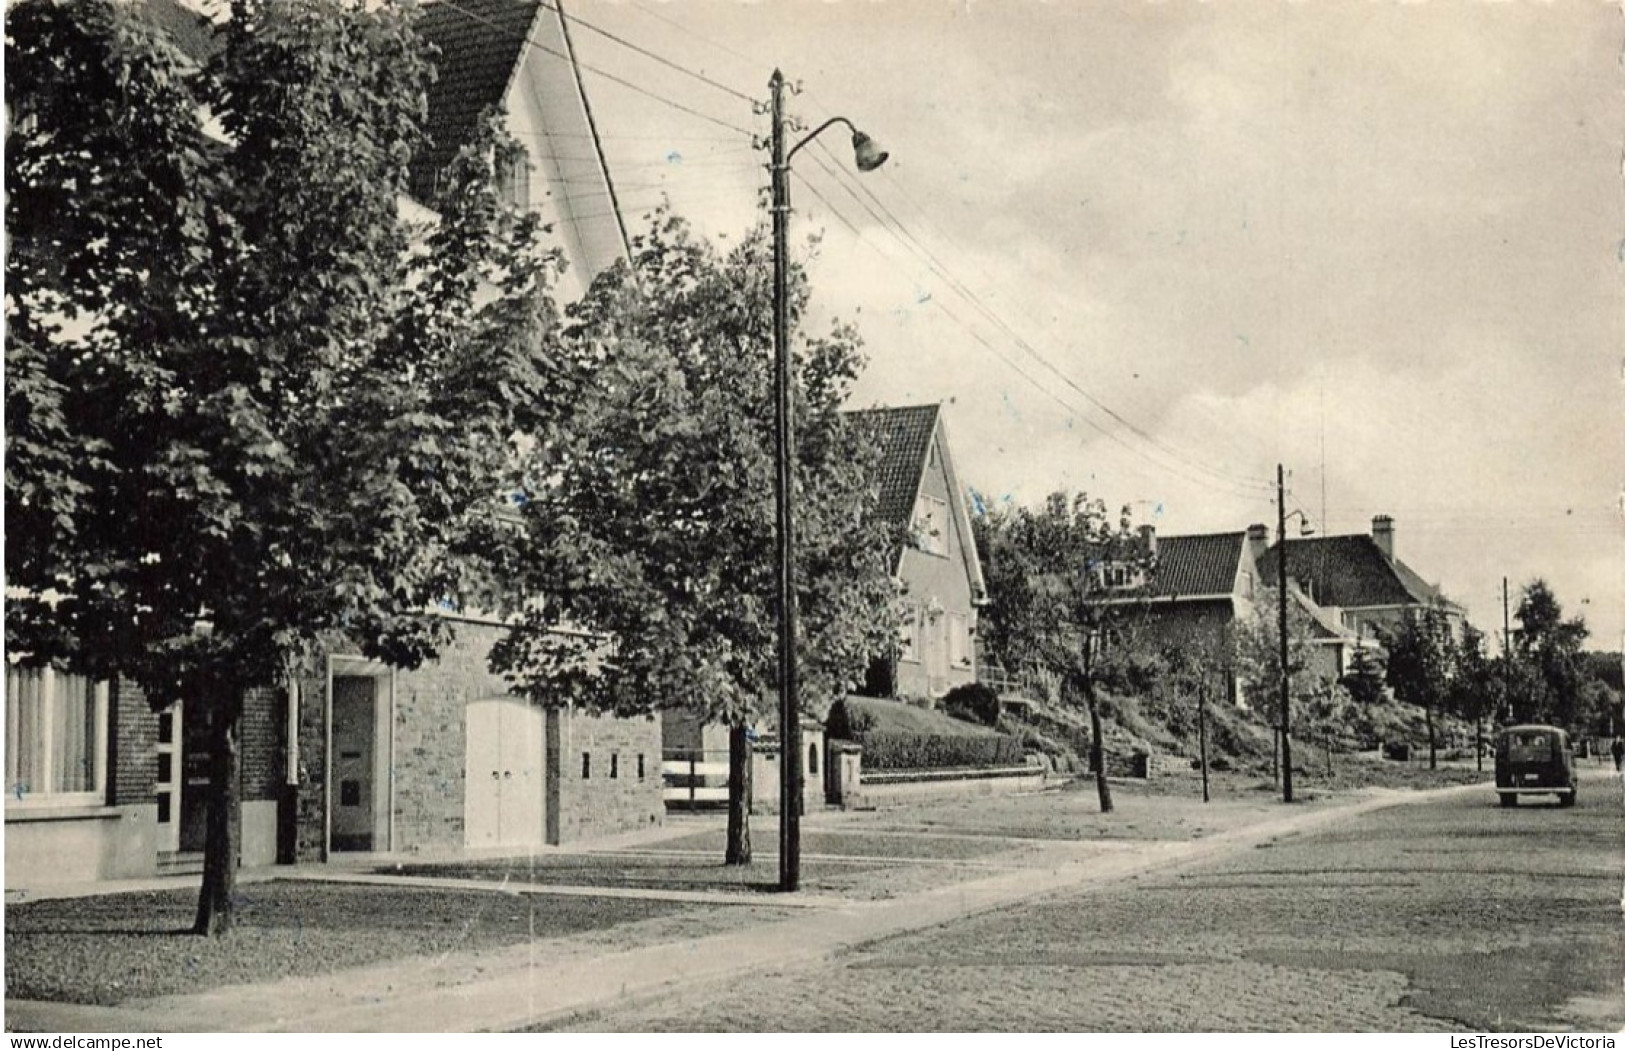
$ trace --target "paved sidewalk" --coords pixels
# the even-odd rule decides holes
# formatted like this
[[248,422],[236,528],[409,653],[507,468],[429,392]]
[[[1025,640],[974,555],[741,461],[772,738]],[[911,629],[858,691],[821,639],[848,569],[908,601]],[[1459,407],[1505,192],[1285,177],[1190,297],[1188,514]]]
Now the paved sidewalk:
[[[481,955],[477,975],[451,980],[422,958],[394,961],[346,972],[146,1000],[110,1008],[31,1001],[6,1001],[9,1029],[53,1032],[300,1031],[466,1032],[501,1031],[563,1022],[602,1008],[652,998],[674,990],[770,969],[781,970],[818,962],[848,948],[880,938],[938,925],[1060,890],[1107,885],[1136,874],[1199,861],[1286,836],[1316,830],[1362,813],[1446,794],[1484,791],[1479,785],[1425,791],[1384,792],[1356,802],[1295,812],[1198,840],[1148,840],[1104,852],[1067,849],[1088,844],[1060,845],[1031,867],[878,902],[857,903],[823,896],[802,915],[729,933],[568,960],[537,959],[537,942]],[[766,895],[751,899],[761,904],[786,904]],[[672,892],[630,892],[658,897]]]

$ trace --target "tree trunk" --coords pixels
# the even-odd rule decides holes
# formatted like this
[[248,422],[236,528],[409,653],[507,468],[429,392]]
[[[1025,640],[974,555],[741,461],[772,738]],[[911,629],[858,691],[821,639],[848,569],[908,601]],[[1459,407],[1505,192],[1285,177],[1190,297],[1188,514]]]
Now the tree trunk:
[[751,794],[751,744],[747,734],[747,727],[741,723],[729,727],[729,767],[727,836],[725,860],[726,865],[747,865],[751,863],[752,855],[749,821]]
[[1109,813],[1113,811],[1113,806],[1105,766],[1105,759],[1103,745],[1103,729],[1097,706],[1092,675],[1084,675],[1082,684],[1090,720],[1091,743],[1090,752],[1091,763],[1094,769],[1100,812]]
[[1437,763],[1436,736],[1434,726],[1433,709],[1430,704],[1424,707],[1425,712],[1429,749],[1429,770],[1437,770]]
[[1334,777],[1332,748],[1333,746],[1333,740],[1329,735],[1325,741],[1326,765],[1326,770],[1328,778]]
[[220,696],[209,713],[209,780],[206,815],[204,870],[193,934],[219,938],[232,928],[235,881],[239,855],[240,827],[240,763],[238,736],[243,692],[233,685]]
[[1477,772],[1483,772],[1484,747],[1483,719],[1484,715],[1481,707],[1475,713],[1475,749]]
[[1199,685],[1198,700],[1199,734],[1199,752],[1202,783],[1202,797],[1204,803],[1210,802],[1210,796],[1207,735],[1206,695],[1205,683]]

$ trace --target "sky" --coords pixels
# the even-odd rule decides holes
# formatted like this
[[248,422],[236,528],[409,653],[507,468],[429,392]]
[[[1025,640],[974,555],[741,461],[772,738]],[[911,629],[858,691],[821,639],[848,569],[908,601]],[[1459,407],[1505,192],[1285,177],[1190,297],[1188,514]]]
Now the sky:
[[844,115],[891,152],[882,170],[859,176],[839,125],[797,153],[792,169],[792,248],[813,279],[813,329],[840,317],[860,326],[870,359],[853,407],[942,402],[960,479],[990,502],[1032,503],[1054,490],[1088,491],[1172,536],[1275,523],[1275,465],[1288,470],[1288,501],[1322,536],[1366,532],[1377,513],[1395,518],[1397,555],[1499,637],[1502,588],[1545,578],[1568,613],[1586,617],[1592,649],[1620,649],[1625,629],[1625,379],[1621,90],[1625,18],[1604,2],[1092,3],[774,0],[565,0],[591,103],[630,226],[663,198],[705,236],[727,242],[763,219],[768,118],[757,110],[775,66],[802,89],[787,106],[807,127]]

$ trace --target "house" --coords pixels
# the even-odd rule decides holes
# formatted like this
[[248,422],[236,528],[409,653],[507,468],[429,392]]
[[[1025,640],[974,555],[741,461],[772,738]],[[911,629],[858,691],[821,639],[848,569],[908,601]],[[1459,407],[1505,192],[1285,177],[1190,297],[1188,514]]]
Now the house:
[[[250,693],[241,722],[242,864],[320,861],[346,851],[443,851],[470,848],[524,848],[647,826],[663,819],[659,777],[660,727],[654,720],[595,717],[563,707],[536,706],[513,696],[485,660],[503,625],[477,615],[458,615],[457,639],[435,663],[411,672],[364,660],[340,639],[297,670],[287,688]],[[6,669],[6,878],[8,886],[131,877],[197,869],[203,842],[203,795],[209,779],[201,711],[182,702],[155,714],[140,691],[123,681],[96,682],[57,670],[12,664]],[[510,174],[514,198],[545,210],[570,266],[557,293],[562,300],[579,297],[594,274],[629,254],[608,172],[592,145],[597,139],[557,9],[536,0],[449,0],[423,6],[418,29],[439,50],[438,75],[427,101],[433,150],[412,169],[413,192],[427,199],[437,170],[469,138],[480,113],[501,108],[530,161]],[[146,0],[151,17],[199,60],[215,45],[193,11],[171,0]],[[420,201],[402,201],[403,213],[433,218]]]
[[[987,596],[963,491],[954,469],[939,403],[918,406],[851,411],[847,419],[873,433],[882,452],[878,467],[879,515],[887,522],[912,532],[913,544],[899,544],[891,559],[892,570],[903,586],[903,622],[896,652],[867,670],[865,693],[931,701],[958,685],[976,681],[975,636],[977,609]],[[667,796],[674,806],[725,800],[728,751],[726,727],[707,725],[689,712],[664,712],[665,749],[674,783]],[[802,750],[808,800],[817,799],[827,766],[819,719],[804,718]],[[760,751],[753,781],[754,807],[767,812],[778,807],[777,741]]]
[[900,545],[894,555],[894,573],[903,586],[902,630],[894,658],[871,670],[868,690],[883,696],[936,699],[956,686],[976,681],[975,635],[978,609],[986,600],[987,594],[965,498],[954,467],[940,403],[915,406],[864,410],[849,413],[853,422],[872,431],[883,453],[879,467],[880,515],[887,522],[911,531],[914,543]]
[[1465,619],[1465,608],[1445,597],[1441,591],[1397,557],[1395,521],[1390,515],[1374,516],[1370,534],[1296,538],[1272,546],[1259,558],[1259,568],[1267,580],[1274,580],[1279,570],[1277,560],[1284,550],[1289,579],[1295,582],[1315,605],[1328,612],[1359,639],[1374,639],[1397,628],[1408,614],[1420,613],[1431,608],[1442,612],[1453,635],[1459,638]]
[[1259,549],[1250,533],[1240,531],[1158,537],[1153,526],[1141,526],[1142,543],[1155,568],[1147,577],[1129,573],[1112,577],[1113,567],[1102,567],[1104,585],[1121,595],[1104,600],[1129,612],[1130,627],[1137,627],[1156,647],[1176,647],[1189,653],[1206,652],[1217,671],[1221,668],[1230,700],[1240,701],[1240,688],[1229,661],[1233,624],[1252,617],[1259,580],[1256,559]]
[[[1112,572],[1122,567],[1102,567],[1102,584],[1122,595],[1104,600],[1128,612],[1124,630],[1137,630],[1155,646],[1207,654],[1216,668],[1223,668],[1228,697],[1237,704],[1248,703],[1230,660],[1234,626],[1260,617],[1275,618],[1276,609],[1258,606],[1264,589],[1274,589],[1276,582],[1263,558],[1268,550],[1268,528],[1257,523],[1245,531],[1158,537],[1153,526],[1141,526],[1142,544],[1156,567],[1149,575]],[[1301,625],[1309,643],[1308,660],[1312,671],[1324,677],[1338,679],[1349,671],[1355,649],[1373,647],[1372,639],[1363,640],[1332,611],[1319,607],[1299,585],[1289,580],[1288,595],[1293,622]]]

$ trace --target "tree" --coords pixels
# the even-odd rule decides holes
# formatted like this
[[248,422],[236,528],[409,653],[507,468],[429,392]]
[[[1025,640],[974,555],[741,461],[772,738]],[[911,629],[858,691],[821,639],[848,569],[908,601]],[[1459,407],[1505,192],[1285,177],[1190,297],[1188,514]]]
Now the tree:
[[1183,693],[1194,693],[1196,697],[1196,717],[1198,740],[1198,757],[1204,803],[1210,801],[1210,774],[1208,748],[1208,705],[1210,695],[1222,695],[1218,688],[1235,672],[1237,651],[1236,628],[1232,623],[1215,632],[1195,632],[1177,638],[1176,644],[1163,646],[1170,685]]
[[[1238,619],[1233,636],[1238,677],[1248,697],[1262,698],[1261,709],[1266,713],[1271,727],[1279,735],[1283,722],[1281,709],[1282,681],[1278,588],[1259,588],[1250,616]],[[1297,601],[1288,606],[1287,677],[1290,702],[1295,703],[1307,695],[1312,685],[1305,673],[1309,670],[1314,621]],[[1282,750],[1277,738],[1276,753],[1278,759]]]
[[1387,681],[1399,701],[1421,707],[1425,715],[1428,738],[1430,770],[1437,767],[1436,713],[1447,698],[1454,660],[1454,643],[1443,611],[1431,606],[1421,611],[1407,610],[1399,625],[1383,635],[1383,644],[1388,652]]
[[1342,733],[1349,725],[1353,700],[1349,691],[1342,683],[1328,676],[1316,676],[1304,694],[1297,723],[1303,730],[1305,737],[1312,740],[1318,737],[1324,749],[1327,777],[1334,775],[1333,760],[1334,747]]
[[1521,628],[1516,637],[1516,657],[1535,673],[1536,687],[1533,693],[1522,697],[1524,706],[1520,714],[1523,721],[1540,720],[1571,726],[1576,724],[1579,713],[1581,672],[1581,651],[1589,632],[1582,617],[1564,620],[1562,607],[1544,580],[1536,579],[1524,587],[1515,613]]
[[1353,702],[1362,706],[1380,703],[1386,697],[1386,673],[1384,664],[1373,647],[1363,644],[1354,649],[1348,672],[1341,681]]
[[1448,708],[1455,715],[1473,721],[1475,726],[1475,754],[1478,767],[1482,771],[1486,720],[1499,710],[1504,696],[1504,677],[1494,661],[1484,651],[1485,634],[1470,624],[1465,623],[1461,639],[1454,649],[1454,667],[1450,676],[1447,697]]
[[988,652],[1007,667],[1037,666],[1060,677],[1063,697],[1084,704],[1090,720],[1090,756],[1102,813],[1113,809],[1105,762],[1097,677],[1104,665],[1125,655],[1132,647],[1132,627],[1143,611],[1133,599],[1155,571],[1155,561],[1133,529],[1127,508],[1114,523],[1101,500],[1056,491],[1037,510],[1022,507],[985,512],[976,519],[977,543],[983,558],[989,598],[980,621]]
[[435,656],[451,627],[429,611],[442,602],[499,609],[505,594],[480,554],[504,528],[496,511],[515,471],[515,434],[546,436],[558,389],[545,352],[556,318],[548,294],[558,259],[539,248],[540,222],[504,206],[494,176],[515,149],[490,124],[444,175],[438,226],[411,230],[397,212],[424,117],[428,65],[404,9],[314,0],[238,0],[220,30],[221,52],[200,69],[128,4],[23,0],[7,9],[8,196],[6,565],[10,584],[27,595],[6,605],[7,643],[14,653],[137,684],[156,709],[181,699],[208,724],[212,767],[197,932],[216,936],[230,928],[238,833],[238,726],[246,691],[276,686],[321,641],[340,635],[371,657],[409,668]]
[[[633,244],[633,266],[606,273],[572,313],[564,353],[582,379],[560,441],[534,450],[524,501],[523,571],[547,600],[527,612],[495,650],[492,661],[528,696],[627,714],[681,707],[730,727],[728,863],[749,863],[747,733],[776,708],[777,644],[770,260],[768,240],[759,231],[725,256],[695,239],[680,220],[663,213]],[[897,630],[889,559],[900,541],[878,517],[877,447],[839,411],[863,363],[856,330],[840,325],[798,348],[794,364],[798,667],[803,705],[828,705],[861,679],[872,657],[893,646]],[[799,315],[808,297],[805,279],[796,275],[792,304]],[[559,631],[571,625],[591,630],[607,643]]]

